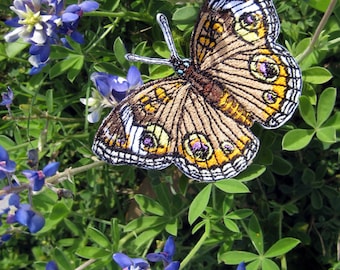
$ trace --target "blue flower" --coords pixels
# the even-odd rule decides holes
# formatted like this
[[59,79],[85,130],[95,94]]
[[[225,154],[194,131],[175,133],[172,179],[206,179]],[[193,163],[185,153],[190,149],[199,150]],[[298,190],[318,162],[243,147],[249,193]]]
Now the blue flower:
[[0,216],[3,214],[7,213],[11,210],[10,209],[14,207],[16,209],[19,207],[20,203],[20,196],[15,193],[12,193],[8,194],[0,196]]
[[59,167],[60,163],[58,162],[51,162],[41,170],[37,171],[31,170],[25,170],[22,172],[29,180],[32,187],[33,191],[37,191],[41,190],[45,183],[45,178],[54,175],[57,171]]
[[237,269],[235,270],[246,270],[245,264],[246,263],[242,262],[237,266]]
[[163,261],[163,263],[167,270],[169,269],[173,270],[175,269],[179,269],[180,263],[176,261],[174,262],[172,261],[174,253],[175,253],[175,244],[173,236],[169,236],[164,246],[164,248],[162,252],[155,253],[151,253],[146,256],[149,261],[154,262]]
[[1,101],[0,105],[6,106],[9,109],[14,97],[12,89],[9,87],[7,87],[7,92],[4,92],[0,95],[2,95],[2,103]]
[[58,268],[57,264],[53,261],[49,261],[46,265],[46,266],[45,270],[58,270]]
[[9,239],[10,241],[10,239],[12,235],[7,233],[8,234],[3,234],[0,238],[0,247],[5,241],[6,243]]
[[116,253],[114,254],[113,255],[113,260],[124,270],[145,270],[149,269],[149,265],[148,262],[143,259],[139,258],[131,258],[126,255],[123,253]]
[[76,30],[78,26],[80,18],[84,12],[92,11],[98,8],[99,4],[94,1],[86,1],[78,5],[70,5],[64,11],[64,0],[15,0],[10,8],[19,16],[4,22],[9,26],[16,28],[4,37],[6,42],[13,42],[22,37],[24,41],[31,44],[29,61],[33,67],[30,72],[31,75],[38,73],[49,62],[50,48],[51,44],[65,44],[59,39],[63,36],[68,35],[78,43],[84,43],[83,36]]
[[85,1],[78,5],[74,4],[67,7],[62,14],[61,17],[62,24],[60,28],[59,27],[59,32],[65,35],[69,35],[73,40],[81,44],[85,43],[84,42],[84,39],[82,35],[77,31],[76,30],[78,26],[80,18],[83,14],[85,12],[89,12],[98,9],[99,5],[97,2],[93,1]]
[[126,79],[118,76],[102,72],[96,72],[91,75],[91,79],[97,89],[97,93],[96,91],[92,93],[92,97],[86,100],[85,98],[79,99],[83,104],[90,106],[89,111],[90,113],[87,118],[90,123],[94,123],[99,121],[101,112],[103,108],[108,107],[114,107],[119,102],[123,99],[134,89],[139,86],[143,84],[139,70],[135,66],[131,66],[128,71]]
[[6,176],[11,174],[15,172],[16,163],[13,161],[9,159],[9,156],[6,150],[0,145],[0,180],[4,179]]
[[46,43],[48,38],[51,34],[51,30],[54,28],[54,24],[53,19],[57,19],[52,15],[43,11],[42,7],[46,5],[46,1],[32,0],[16,0],[10,8],[13,11],[18,15],[18,17],[8,20],[5,23],[10,26],[17,28],[4,36],[6,42],[12,42],[16,41],[19,37],[23,38],[26,42],[40,45]]
[[45,224],[45,219],[39,214],[32,210],[30,205],[28,204],[21,204],[18,209],[15,213],[15,217],[14,221],[17,222],[22,225],[27,226],[29,230],[31,233],[35,233],[41,230]]

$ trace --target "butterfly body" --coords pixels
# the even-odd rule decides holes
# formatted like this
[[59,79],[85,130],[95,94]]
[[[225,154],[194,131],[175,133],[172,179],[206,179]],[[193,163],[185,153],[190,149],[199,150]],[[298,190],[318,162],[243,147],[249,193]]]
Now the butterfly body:
[[172,55],[169,60],[145,58],[138,56],[129,56],[134,60],[172,65],[175,69],[177,76],[150,82],[142,86],[120,103],[106,118],[99,129],[94,142],[93,151],[101,158],[112,164],[129,164],[148,169],[161,169],[174,164],[189,177],[201,181],[213,181],[233,177],[245,169],[254,158],[259,148],[259,142],[249,129],[255,121],[267,128],[277,128],[286,122],[291,116],[296,108],[301,87],[301,75],[298,65],[286,49],[275,43],[279,29],[279,21],[271,1],[262,0],[244,1],[208,0],[202,8],[191,39],[191,60],[181,58],[177,55],[165,15],[158,15],[157,19],[160,24]]

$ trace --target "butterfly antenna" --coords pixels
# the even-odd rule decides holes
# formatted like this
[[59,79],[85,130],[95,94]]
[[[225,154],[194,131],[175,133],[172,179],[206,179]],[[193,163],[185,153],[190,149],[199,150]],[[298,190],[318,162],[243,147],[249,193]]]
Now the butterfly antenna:
[[164,14],[159,13],[156,18],[159,25],[163,33],[164,38],[167,45],[170,51],[171,55],[170,59],[154,58],[147,57],[129,53],[125,55],[125,57],[128,61],[139,62],[143,62],[149,64],[158,64],[172,66],[173,68],[173,61],[170,60],[172,59],[181,60],[177,52],[171,32],[167,18]]

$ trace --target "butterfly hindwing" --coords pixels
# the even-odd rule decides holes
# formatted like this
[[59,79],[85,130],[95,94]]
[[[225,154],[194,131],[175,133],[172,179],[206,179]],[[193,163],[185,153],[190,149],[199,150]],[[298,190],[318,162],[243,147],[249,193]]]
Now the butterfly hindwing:
[[181,169],[185,174],[194,179],[207,182],[230,178],[235,176],[246,168],[255,156],[259,146],[259,141],[247,128],[239,124],[219,110],[217,110],[205,101],[206,100],[193,89],[189,89],[189,92],[186,98],[178,126],[177,149],[177,154],[174,160],[175,165]]

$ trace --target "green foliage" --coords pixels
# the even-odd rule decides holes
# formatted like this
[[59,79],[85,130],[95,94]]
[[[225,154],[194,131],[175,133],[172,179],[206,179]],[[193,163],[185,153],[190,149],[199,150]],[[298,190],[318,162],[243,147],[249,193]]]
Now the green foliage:
[[[13,228],[15,233],[9,241],[0,246],[0,269],[45,269],[46,261],[55,260],[60,269],[74,269],[84,265],[89,269],[119,269],[112,259],[112,253],[123,252],[132,257],[142,257],[155,250],[161,250],[168,235],[174,235],[176,244],[175,259],[181,261],[183,269],[235,269],[235,264],[245,261],[248,269],[339,269],[337,258],[340,204],[339,187],[340,119],[338,90],[340,85],[340,20],[340,5],[336,6],[308,55],[303,53],[310,48],[312,39],[330,1],[274,1],[282,24],[279,41],[297,58],[303,74],[304,84],[298,110],[289,123],[276,130],[265,130],[256,124],[252,129],[261,142],[261,148],[253,164],[236,178],[209,184],[191,182],[174,167],[158,172],[123,166],[109,166],[95,160],[91,151],[92,140],[99,124],[89,124],[86,119],[89,108],[79,103],[79,98],[89,98],[94,87],[90,80],[91,74],[96,71],[109,73],[125,77],[130,64],[139,67],[145,82],[174,74],[171,67],[128,62],[124,56],[127,51],[150,57],[169,58],[169,52],[154,16],[160,11],[169,17],[176,45],[181,56],[189,57],[190,36],[201,4],[193,1],[140,0],[136,1],[102,0],[100,10],[84,15],[78,29],[87,41],[83,46],[69,40],[73,50],[57,45],[52,46],[49,64],[37,75],[29,76],[28,45],[22,41],[0,44],[1,92],[5,91],[7,85],[13,89],[15,97],[10,116],[4,106],[0,107],[0,143],[17,163],[17,171],[28,169],[26,152],[35,147],[39,152],[39,170],[51,161],[61,162],[59,177],[48,179],[51,186],[70,190],[75,194],[74,199],[58,198],[53,189],[46,188],[33,196],[33,207],[46,218],[46,226],[38,233],[30,236],[24,228],[3,223],[0,227],[0,235]],[[2,18],[11,17],[10,0],[0,2]],[[1,35],[10,31],[2,22]],[[25,182],[24,177],[18,172],[19,181]],[[159,265],[153,265],[151,269],[164,269]],[[3,180],[1,188],[8,184]],[[110,111],[104,110],[102,117]]]

